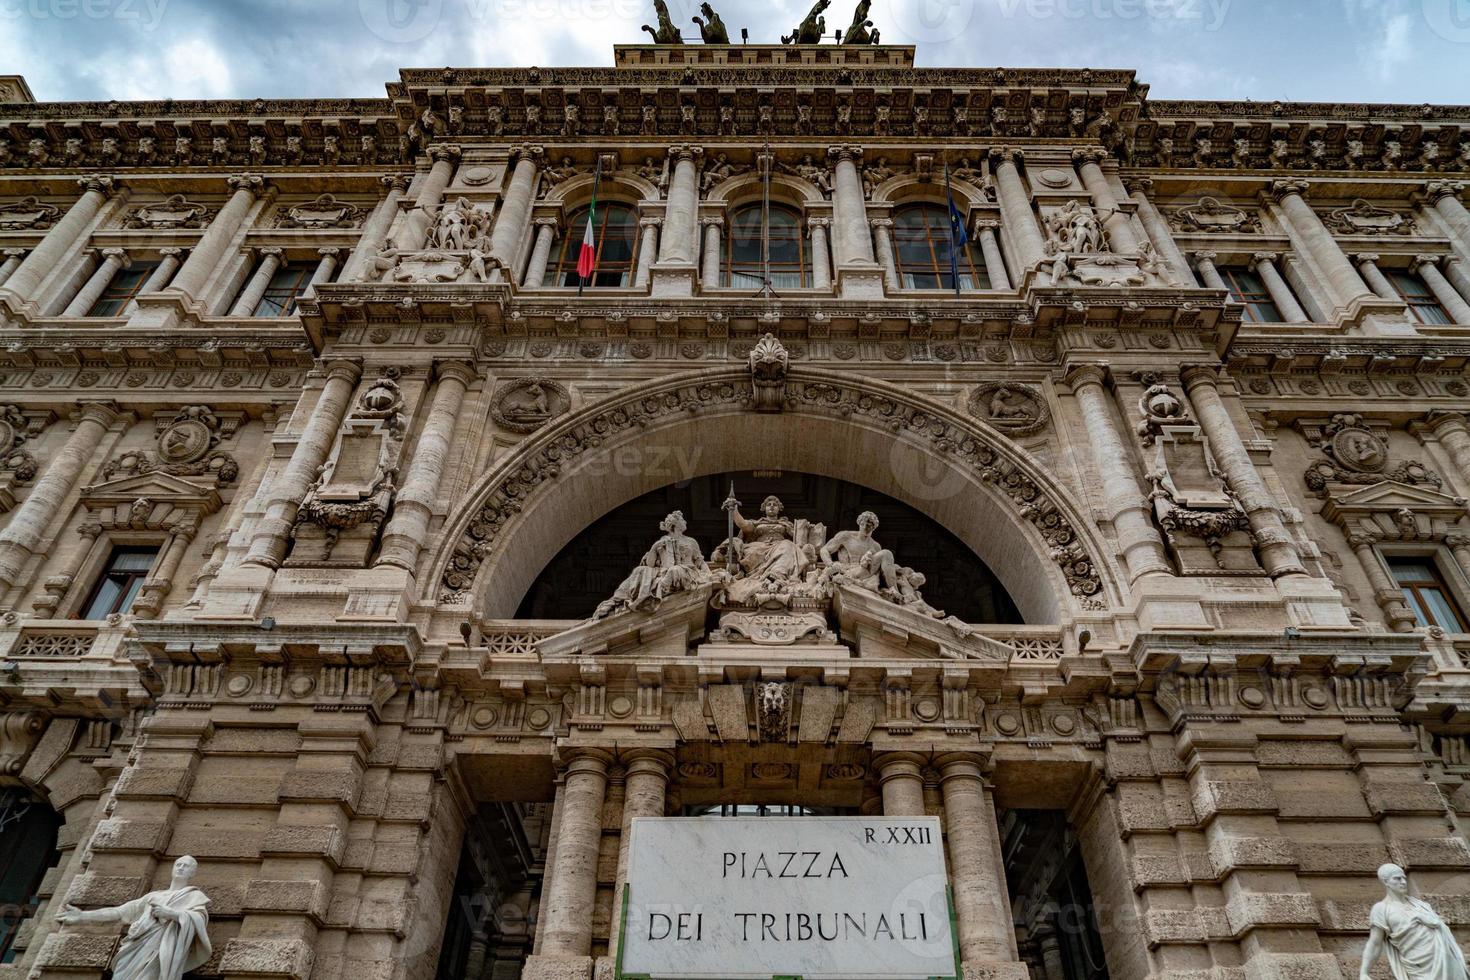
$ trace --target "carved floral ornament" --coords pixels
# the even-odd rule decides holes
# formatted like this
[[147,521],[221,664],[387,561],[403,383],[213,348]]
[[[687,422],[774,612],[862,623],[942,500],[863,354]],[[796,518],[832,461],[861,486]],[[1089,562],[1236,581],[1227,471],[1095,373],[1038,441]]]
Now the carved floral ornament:
[[129,229],[171,230],[176,229],[197,229],[207,226],[214,212],[205,205],[190,201],[183,194],[175,194],[160,202],[143,205],[132,210],[122,226]]
[[[871,381],[858,383],[840,374],[802,368],[786,384],[785,411],[884,428],[911,441],[925,443],[931,451],[989,485],[1040,536],[1074,600],[1084,609],[1105,609],[1107,600],[1098,564],[1064,503],[1046,487],[1032,463],[1006,446],[995,446],[952,411],[916,399],[893,386]],[[755,408],[749,372],[737,369],[715,374],[688,375],[625,394],[609,404],[556,423],[550,431],[523,446],[479,495],[473,512],[460,520],[461,528],[441,573],[442,602],[461,603],[473,588],[480,568],[530,498],[555,481],[564,468],[611,440],[657,426],[681,423],[694,414],[731,414]]]
[[286,208],[278,221],[278,227],[308,229],[354,228],[360,225],[364,216],[363,208],[340,201],[331,193],[324,193],[314,200]]
[[36,196],[28,196],[18,201],[0,206],[0,231],[41,230],[49,228],[60,214],[60,209],[53,205],[41,202]]
[[1335,233],[1345,235],[1394,235],[1407,236],[1415,233],[1416,225],[1412,217],[1395,211],[1377,206],[1363,199],[1357,199],[1350,207],[1333,210],[1323,216],[1324,224]]

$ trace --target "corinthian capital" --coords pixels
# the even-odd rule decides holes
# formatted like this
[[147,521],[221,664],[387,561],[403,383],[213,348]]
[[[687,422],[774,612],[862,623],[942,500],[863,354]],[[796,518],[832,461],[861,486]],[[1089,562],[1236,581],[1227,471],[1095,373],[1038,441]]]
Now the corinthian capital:
[[114,176],[105,174],[90,174],[77,179],[77,185],[85,191],[95,191],[106,197],[110,196],[117,189]]
[[1308,195],[1311,186],[1310,182],[1299,178],[1286,178],[1274,180],[1270,182],[1266,193],[1269,198],[1277,203],[1281,203],[1285,198],[1294,195],[1304,197]]
[[1007,146],[993,147],[989,152],[990,158],[999,162],[1020,163],[1024,158],[1022,151],[1016,148]]
[[855,144],[837,144],[829,147],[827,156],[837,162],[850,161],[856,162],[862,158],[864,152],[863,147]]
[[1124,179],[1124,183],[1125,189],[1131,193],[1141,193],[1148,195],[1152,193],[1155,183],[1152,178],[1140,176],[1132,176]]
[[539,166],[544,158],[545,154],[544,146],[537,144],[528,144],[513,146],[510,151],[510,162],[515,163],[523,159],[527,160]]
[[1464,182],[1445,180],[1434,180],[1426,183],[1420,190],[1417,195],[1423,202],[1431,206],[1448,197],[1458,199],[1467,186]]
[[404,192],[408,189],[412,179],[410,174],[393,173],[380,176],[379,183],[389,192],[393,191]]
[[427,154],[433,162],[456,161],[462,156],[462,148],[458,144],[442,143],[431,144],[427,149]]
[[689,144],[677,144],[669,147],[669,154],[671,159],[676,162],[687,160],[696,160],[703,156],[704,150],[702,146]]
[[1091,163],[1101,165],[1110,157],[1108,151],[1101,147],[1086,147],[1072,150],[1072,159],[1075,164]]

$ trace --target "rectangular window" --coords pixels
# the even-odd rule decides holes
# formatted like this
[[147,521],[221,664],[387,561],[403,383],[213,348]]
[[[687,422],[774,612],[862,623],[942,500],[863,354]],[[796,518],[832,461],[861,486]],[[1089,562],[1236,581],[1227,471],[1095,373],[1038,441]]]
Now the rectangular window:
[[1445,582],[1434,559],[1429,556],[1388,556],[1387,562],[1396,582],[1403,591],[1406,603],[1415,614],[1420,626],[1437,626],[1453,633],[1470,632],[1466,619]]
[[127,269],[121,269],[115,274],[102,294],[86,314],[90,317],[107,317],[120,315],[131,301],[136,297],[158,264],[151,262],[135,262]]
[[1423,279],[1409,270],[1384,270],[1385,275],[1396,291],[1406,302],[1411,316],[1420,324],[1448,325],[1452,323],[1451,318]]
[[1253,270],[1243,267],[1221,267],[1219,271],[1233,299],[1245,306],[1245,321],[1257,323],[1284,323],[1284,318],[1261,277]]
[[157,547],[140,546],[114,547],[99,580],[82,611],[81,618],[91,620],[105,619],[109,615],[126,612],[134,601],[158,554]]
[[305,268],[296,268],[285,264],[276,270],[252,316],[257,317],[283,317],[293,315],[297,302],[310,283],[311,271]]

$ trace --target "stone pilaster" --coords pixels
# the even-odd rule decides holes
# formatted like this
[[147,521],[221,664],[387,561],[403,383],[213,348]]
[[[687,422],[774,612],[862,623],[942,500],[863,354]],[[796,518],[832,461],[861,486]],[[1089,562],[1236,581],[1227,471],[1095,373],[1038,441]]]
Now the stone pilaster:
[[7,248],[0,251],[0,257],[3,257],[3,262],[0,262],[0,286],[4,286],[20,266],[26,253],[24,248]]
[[854,145],[831,146],[828,152],[833,164],[833,236],[832,247],[836,268],[840,271],[848,265],[872,266],[876,262],[858,164],[862,156],[862,148]]
[[701,283],[704,289],[716,288],[721,284],[722,258],[721,243],[724,218],[717,215],[710,215],[700,218],[700,224],[703,229],[703,249],[701,263]]
[[652,749],[638,749],[624,754],[625,778],[625,793],[622,809],[618,851],[616,884],[613,902],[608,952],[615,963],[618,954],[623,896],[627,884],[632,821],[640,817],[664,817],[668,785],[674,762],[672,754],[664,750]]
[[976,220],[974,235],[980,246],[990,284],[990,289],[1005,291],[1012,288],[998,238],[1000,223],[996,221]]
[[1419,193],[1419,198],[1425,207],[1435,212],[1448,230],[1457,250],[1464,256],[1470,259],[1470,213],[1460,199],[1466,185],[1462,182],[1445,180],[1433,180],[1426,183]]
[[887,216],[872,218],[870,222],[876,241],[876,249],[878,260],[883,269],[885,285],[890,292],[896,292],[900,287],[900,283],[892,234],[893,220]]
[[[184,249],[177,247],[166,247],[159,250],[160,261],[138,292],[142,296],[151,295],[167,288],[181,266]],[[123,311],[124,315],[130,315],[138,308],[136,298],[131,300]]]
[[1109,370],[1103,365],[1084,365],[1073,370],[1067,378],[1076,398],[1107,504],[1108,515],[1123,551],[1131,582],[1149,575],[1172,574],[1172,566],[1167,557],[1161,537],[1150,516],[1147,495],[1139,482],[1132,462],[1134,454],[1124,441],[1111,396],[1105,388]]
[[233,241],[260,196],[275,194],[274,188],[267,185],[266,178],[258,174],[241,174],[227,178],[227,184],[232,193],[225,205],[218,212],[170,284],[170,291],[177,291],[192,300],[201,300],[204,287],[227,253]]
[[812,287],[821,290],[830,290],[832,282],[832,267],[829,240],[829,232],[832,222],[829,217],[812,217],[809,222],[812,256]]
[[102,208],[115,189],[114,178],[108,175],[96,174],[77,179],[77,184],[83,189],[83,193],[62,218],[50,229],[42,240],[10,273],[4,283],[4,288],[17,299],[23,301],[35,299],[35,292],[45,278],[90,229]]
[[1216,252],[1208,251],[1196,252],[1194,256],[1200,279],[1207,288],[1217,289],[1229,292],[1229,287],[1219,272],[1215,262],[1218,256]]
[[1365,281],[1377,296],[1388,301],[1401,301],[1401,297],[1378,266],[1380,255],[1371,253],[1360,253],[1353,257],[1358,269]]
[[1434,295],[1454,324],[1470,324],[1470,305],[1455,289],[1440,270],[1440,257],[1435,255],[1419,255],[1414,260],[1414,268]]
[[437,367],[438,378],[429,412],[413,448],[413,454],[406,476],[394,502],[393,516],[384,532],[378,564],[396,566],[412,573],[422,549],[429,540],[429,527],[438,490],[451,449],[451,442],[466,391],[477,377],[472,365],[459,362],[441,362]]
[[275,568],[284,557],[295,515],[330,451],[361,373],[361,366],[354,361],[339,360],[328,364],[324,386],[284,472],[270,486],[271,497],[254,530],[249,551],[241,563]]
[[1024,278],[1025,272],[1035,267],[1045,257],[1045,242],[1028,192],[1017,167],[1022,158],[1020,151],[1009,148],[992,149],[991,158],[998,198],[1006,233],[1011,244],[1018,279]]
[[639,219],[640,237],[639,250],[633,285],[638,288],[646,288],[649,284],[653,267],[657,260],[659,244],[659,233],[663,218],[658,216],[644,216]]
[[698,203],[698,163],[703,154],[702,146],[680,145],[670,148],[672,175],[668,192],[663,230],[660,235],[658,263],[662,265],[693,266],[695,261],[694,249]]
[[1256,469],[1218,390],[1218,374],[1213,368],[1196,366],[1185,370],[1180,377],[1193,404],[1200,424],[1210,442],[1211,451],[1229,483],[1247,512],[1263,566],[1272,577],[1307,574],[1296,548],[1286,531],[1279,508]]

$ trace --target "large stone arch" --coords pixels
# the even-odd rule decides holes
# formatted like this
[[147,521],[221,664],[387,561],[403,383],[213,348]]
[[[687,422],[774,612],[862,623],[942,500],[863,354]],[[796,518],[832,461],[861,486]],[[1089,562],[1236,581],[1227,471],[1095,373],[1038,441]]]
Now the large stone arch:
[[494,618],[510,617],[538,572],[578,531],[622,503],[681,479],[734,470],[784,468],[846,479],[904,501],[952,530],[991,566],[1030,623],[1061,622],[1118,601],[1122,592],[1081,512],[1031,458],[990,427],[886,382],[802,366],[791,369],[782,413],[753,412],[750,375],[734,366],[716,371],[692,372],[632,387],[549,426],[516,448],[484,477],[448,525],[426,585],[426,599],[469,606]]

